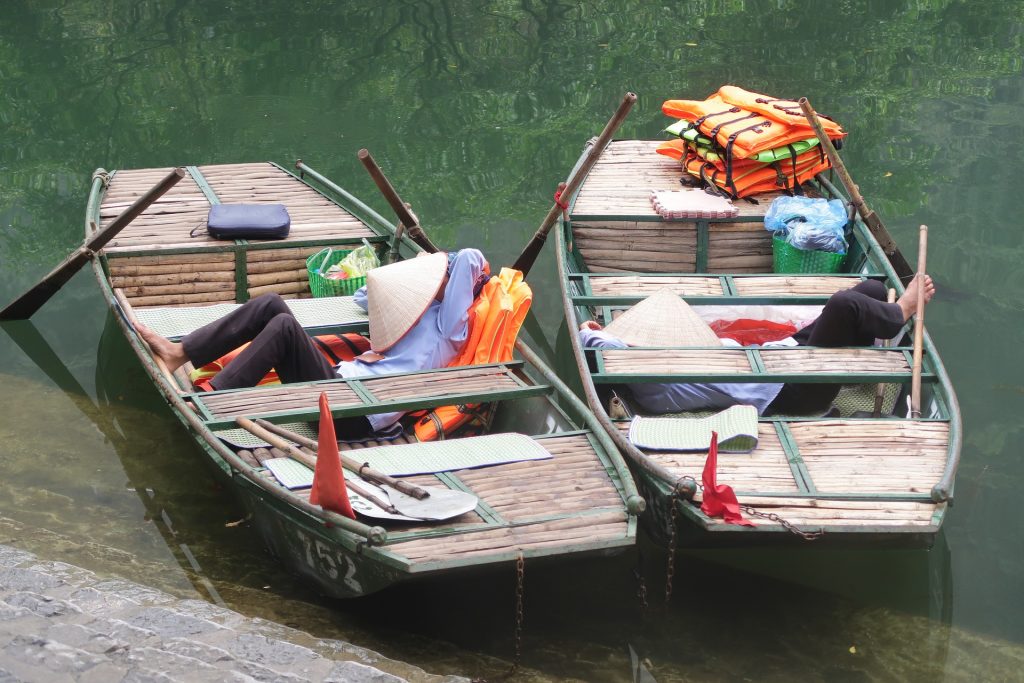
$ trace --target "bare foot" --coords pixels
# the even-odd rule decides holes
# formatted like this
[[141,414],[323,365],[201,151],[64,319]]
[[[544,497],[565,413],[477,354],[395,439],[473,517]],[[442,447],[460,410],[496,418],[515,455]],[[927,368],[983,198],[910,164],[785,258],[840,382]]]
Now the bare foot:
[[172,342],[140,323],[136,323],[135,328],[144,341],[149,345],[154,354],[162,360],[170,372],[173,372],[189,360],[184,351],[182,344],[177,342]]
[[[918,291],[921,286],[920,277],[916,275],[908,285],[904,293],[896,302],[900,307],[903,313],[904,322],[909,320],[916,311],[917,307]],[[924,303],[927,304],[931,300],[935,293],[935,287],[931,277],[926,274],[923,276],[924,298]]]

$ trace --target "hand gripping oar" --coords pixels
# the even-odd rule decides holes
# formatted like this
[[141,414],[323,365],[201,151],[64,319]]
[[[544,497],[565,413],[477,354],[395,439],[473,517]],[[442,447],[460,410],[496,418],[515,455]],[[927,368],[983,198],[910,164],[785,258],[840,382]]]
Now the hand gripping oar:
[[928,229],[926,225],[921,225],[919,235],[918,269],[917,270],[918,285],[914,330],[910,418],[921,418],[921,382],[924,328],[925,300],[924,280],[926,268],[927,235]]
[[836,171],[853,204],[871,233],[878,242],[901,280],[908,280],[913,274],[911,267],[900,251],[887,229],[875,212],[868,207],[834,146],[824,130],[815,112],[806,98],[800,98],[799,103],[804,114],[813,129],[833,167]]
[[55,294],[75,273],[126,226],[184,177],[185,171],[181,168],[176,168],[156,185],[127,208],[106,227],[95,234],[34,286],[5,307],[0,313],[0,320],[17,320],[29,318]]
[[397,254],[397,247],[400,240],[403,228],[409,233],[409,237],[428,253],[435,253],[439,250],[429,239],[408,207],[401,199],[393,186],[376,163],[367,149],[363,148],[358,151],[357,155],[388,202],[398,217],[400,224],[396,230],[390,256],[393,261]]
[[565,183],[565,187],[559,190],[558,197],[538,229],[515,262],[513,268],[522,272],[525,277],[532,267],[546,240],[547,235],[564,208],[564,203],[578,188],[596,163],[613,136],[631,109],[637,98],[633,92],[627,92],[618,108],[606,125],[584,161]]
[[[461,515],[476,508],[479,499],[474,495],[466,492],[437,487],[419,487],[373,470],[343,453],[339,453],[343,466],[378,485],[387,495],[389,502],[399,514],[426,520],[442,520]],[[243,428],[286,453],[291,457],[315,470],[315,459],[299,450],[292,442],[314,449],[319,445],[314,441],[293,433],[286,429],[263,420],[255,422],[239,415],[235,421]]]

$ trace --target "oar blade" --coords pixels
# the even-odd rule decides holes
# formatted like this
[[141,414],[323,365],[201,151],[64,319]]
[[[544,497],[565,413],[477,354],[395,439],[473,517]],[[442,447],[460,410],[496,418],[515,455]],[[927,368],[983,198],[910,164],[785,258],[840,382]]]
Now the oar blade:
[[437,487],[425,487],[430,495],[421,500],[405,494],[390,486],[384,484],[381,488],[387,491],[390,502],[401,514],[422,519],[437,520],[443,520],[453,518],[474,510],[479,502],[477,496],[467,492]]

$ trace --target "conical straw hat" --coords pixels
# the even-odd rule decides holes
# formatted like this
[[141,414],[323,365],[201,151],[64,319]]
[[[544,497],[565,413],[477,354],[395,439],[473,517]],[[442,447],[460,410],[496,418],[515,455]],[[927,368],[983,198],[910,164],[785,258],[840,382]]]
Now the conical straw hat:
[[373,269],[367,273],[367,301],[371,347],[373,351],[380,353],[394,345],[417,323],[437,294],[446,274],[447,266],[447,255],[443,251],[428,255],[405,260],[397,263]]
[[664,288],[631,307],[605,327],[605,331],[631,346],[654,346],[687,347],[720,346],[721,342],[712,330],[686,302],[670,289]]

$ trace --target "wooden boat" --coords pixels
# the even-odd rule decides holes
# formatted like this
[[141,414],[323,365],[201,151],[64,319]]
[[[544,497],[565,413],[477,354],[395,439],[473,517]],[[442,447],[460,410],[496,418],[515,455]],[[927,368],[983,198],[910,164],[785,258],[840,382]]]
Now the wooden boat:
[[[569,334],[588,403],[629,461],[649,508],[643,519],[662,541],[712,545],[789,541],[807,532],[828,542],[929,546],[939,529],[952,499],[954,478],[961,449],[961,422],[956,396],[930,338],[923,337],[922,418],[850,417],[855,410],[872,410],[875,383],[884,383],[889,390],[885,414],[902,405],[911,383],[911,324],[899,345],[888,348],[711,349],[685,352],[671,349],[584,350],[575,331],[584,320],[603,322],[661,288],[670,287],[699,312],[702,306],[822,306],[830,295],[865,278],[879,279],[902,294],[903,288],[890,260],[860,218],[852,223],[849,254],[843,273],[787,275],[773,273],[772,238],[762,221],[774,195],[758,195],[758,203],[736,200],[739,213],[733,218],[665,220],[652,208],[651,191],[680,189],[680,163],[655,153],[658,141],[625,140],[612,142],[581,183],[558,230],[558,260]],[[609,400],[637,412],[620,386],[626,382],[832,382],[847,385],[837,402],[847,401],[839,418],[785,417],[759,419],[759,444],[751,454],[719,453],[719,482],[733,486],[754,528],[730,525],[702,514],[699,486],[706,453],[640,450],[627,439],[628,417],[611,415]],[[819,177],[805,189],[820,196],[845,198],[828,178]],[[672,505],[689,524],[675,529]],[[585,168],[586,150],[576,168]]]
[[[524,360],[394,375],[202,393],[191,387],[186,366],[172,374],[163,372],[128,322],[138,319],[169,338],[178,337],[265,291],[280,293],[310,333],[367,332],[366,314],[347,297],[311,298],[304,259],[324,247],[353,248],[365,240],[382,249],[395,237],[392,225],[339,187],[302,163],[300,175],[271,163],[187,167],[188,176],[117,235],[92,261],[101,289],[133,351],[167,402],[244,506],[267,546],[292,570],[312,580],[326,594],[338,597],[361,596],[409,579],[544,558],[562,558],[618,552],[635,543],[636,517],[643,505],[620,454],[586,408],[524,344],[517,347]],[[421,486],[471,492],[480,498],[475,510],[444,522],[378,523],[350,519],[309,503],[308,489],[288,490],[266,470],[260,448],[267,446],[236,427],[237,415],[298,428],[318,418],[317,397],[326,390],[336,417],[481,402],[497,406],[488,433],[473,439],[519,433],[553,457],[400,478]],[[287,239],[257,242],[215,240],[205,235],[189,237],[194,226],[203,226],[211,203],[285,203],[293,221]],[[169,169],[141,169],[95,173],[86,214],[87,236],[102,228]],[[414,438],[404,434],[393,441],[341,445],[342,450],[394,446],[422,453]],[[411,255],[418,247],[402,238],[401,252]]]

